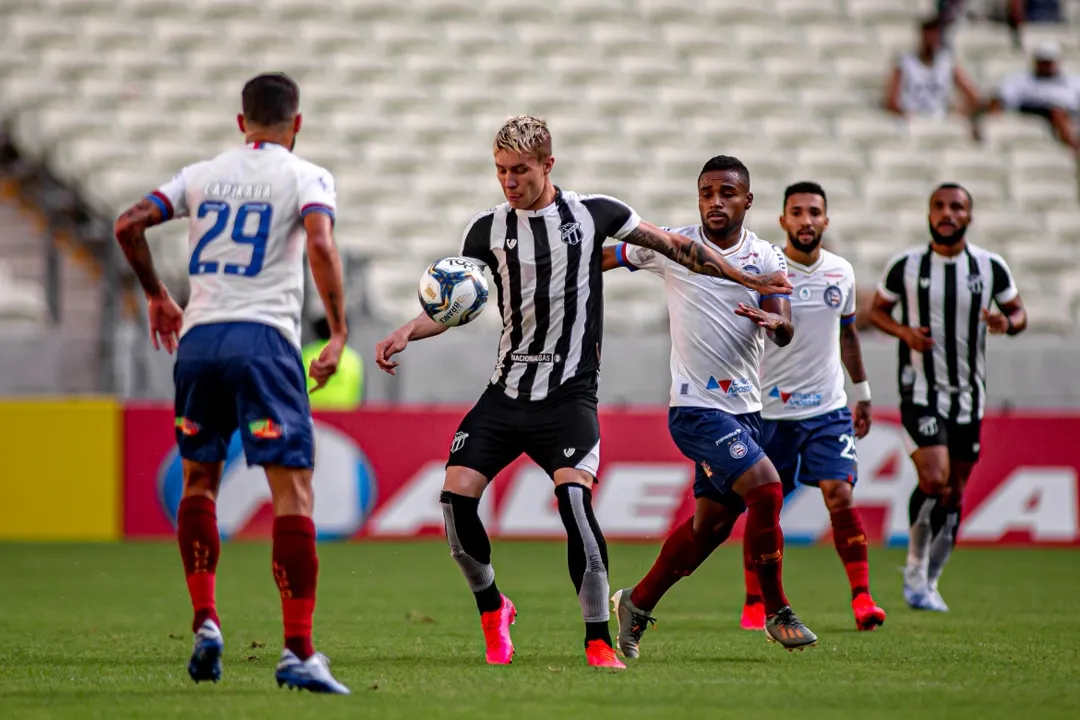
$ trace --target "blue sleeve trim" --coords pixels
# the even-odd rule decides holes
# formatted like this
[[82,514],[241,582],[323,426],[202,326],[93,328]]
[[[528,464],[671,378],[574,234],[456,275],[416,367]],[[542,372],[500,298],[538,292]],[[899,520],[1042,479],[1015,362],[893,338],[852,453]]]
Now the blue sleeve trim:
[[626,243],[619,243],[616,247],[616,259],[618,264],[632,272],[636,272],[639,268],[632,264],[629,260],[627,254],[627,248]]
[[840,322],[841,326],[846,326],[852,324],[856,319],[856,314],[841,317]]
[[789,296],[784,294],[772,294],[761,296],[759,300],[763,301],[768,299],[777,298],[789,300]]
[[333,209],[326,205],[314,204],[309,204],[302,209],[300,215],[301,221],[310,214],[316,212],[325,214],[331,219],[332,223],[336,221],[335,213]]
[[169,220],[172,216],[172,208],[157,192],[146,195],[146,199],[154,203],[158,207],[162,214],[163,220]]

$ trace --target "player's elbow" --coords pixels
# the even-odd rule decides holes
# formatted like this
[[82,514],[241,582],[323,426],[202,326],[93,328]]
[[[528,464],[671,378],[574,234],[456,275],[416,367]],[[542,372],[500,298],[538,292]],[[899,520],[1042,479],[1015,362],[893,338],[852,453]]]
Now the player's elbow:
[[114,237],[121,245],[129,243],[134,236],[138,234],[133,222],[129,218],[121,217],[114,222]]

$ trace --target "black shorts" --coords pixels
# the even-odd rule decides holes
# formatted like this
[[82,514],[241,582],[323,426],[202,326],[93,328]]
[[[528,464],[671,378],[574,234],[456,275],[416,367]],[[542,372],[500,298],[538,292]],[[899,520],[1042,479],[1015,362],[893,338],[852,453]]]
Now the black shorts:
[[980,452],[981,421],[975,418],[969,423],[962,424],[948,419],[929,407],[902,400],[900,409],[902,422],[908,434],[919,448],[938,446],[946,446],[950,459],[958,462],[971,463],[977,462]]
[[600,433],[597,409],[597,381],[593,373],[569,381],[540,401],[526,401],[509,398],[499,386],[490,385],[462,421],[452,441],[447,466],[463,466],[479,472],[490,480],[522,454],[526,454],[552,478],[558,469],[575,468],[584,470],[596,477],[600,448]]

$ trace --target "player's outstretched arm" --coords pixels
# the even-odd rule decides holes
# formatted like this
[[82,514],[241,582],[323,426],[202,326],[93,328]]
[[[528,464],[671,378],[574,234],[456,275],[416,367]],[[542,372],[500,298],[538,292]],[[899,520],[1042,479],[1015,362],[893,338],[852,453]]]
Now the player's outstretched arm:
[[605,246],[602,251],[602,271],[605,272],[618,268],[620,266],[617,258],[616,246]]
[[785,273],[772,273],[765,275],[749,274],[731,264],[718,253],[702,243],[698,243],[687,237],[666,231],[642,220],[639,225],[622,239],[628,243],[654,250],[696,273],[732,280],[763,295],[790,294],[792,287]]
[[780,347],[785,347],[792,341],[794,334],[794,326],[791,318],[790,303],[785,297],[770,296],[762,299],[760,308],[740,302],[733,313],[749,319],[759,326],[766,329],[768,338]]
[[317,383],[312,391],[322,388],[336,372],[348,338],[348,331],[345,313],[345,296],[342,264],[333,235],[333,221],[327,213],[314,212],[306,215],[303,220],[307,238],[307,251],[312,275],[324,307],[331,335],[330,340],[318,358],[311,362],[309,374]]
[[410,341],[423,339],[439,335],[451,327],[438,322],[429,317],[426,313],[421,312],[418,316],[403,325],[377,344],[376,349],[376,364],[383,370],[389,374],[396,375],[395,368],[400,364],[392,360],[393,356],[403,351]]
[[134,272],[147,298],[150,333],[155,349],[165,348],[171,354],[178,345],[183,316],[182,311],[172,298],[156,273],[151,252],[145,234],[146,230],[165,221],[165,217],[159,205],[148,199],[144,199],[123,213],[115,222],[114,233],[128,263]]
[[856,403],[853,419],[856,438],[861,439],[867,435],[872,423],[871,400],[870,389],[861,350],[861,341],[852,317],[841,324],[840,335],[841,359],[854,387],[854,396]]

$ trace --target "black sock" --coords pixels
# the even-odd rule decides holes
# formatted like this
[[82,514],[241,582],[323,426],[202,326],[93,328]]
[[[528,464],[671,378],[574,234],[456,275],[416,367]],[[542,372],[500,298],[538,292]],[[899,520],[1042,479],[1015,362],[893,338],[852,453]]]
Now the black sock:
[[494,579],[494,571],[490,564],[491,546],[478,512],[479,499],[455,494],[444,490],[440,497],[444,515],[444,522],[452,556],[458,563],[474,595],[478,610],[483,613],[499,610],[502,605],[502,597]]
[[921,509],[924,503],[929,500],[936,499],[937,496],[928,495],[917,485],[910,496],[909,503],[909,527],[915,527]]
[[608,558],[606,542],[594,516],[591,503],[592,495],[591,490],[579,484],[563,484],[555,488],[560,516],[567,532],[567,556],[569,572],[581,606],[586,628],[585,644],[592,640],[602,640],[610,645],[608,594]]

